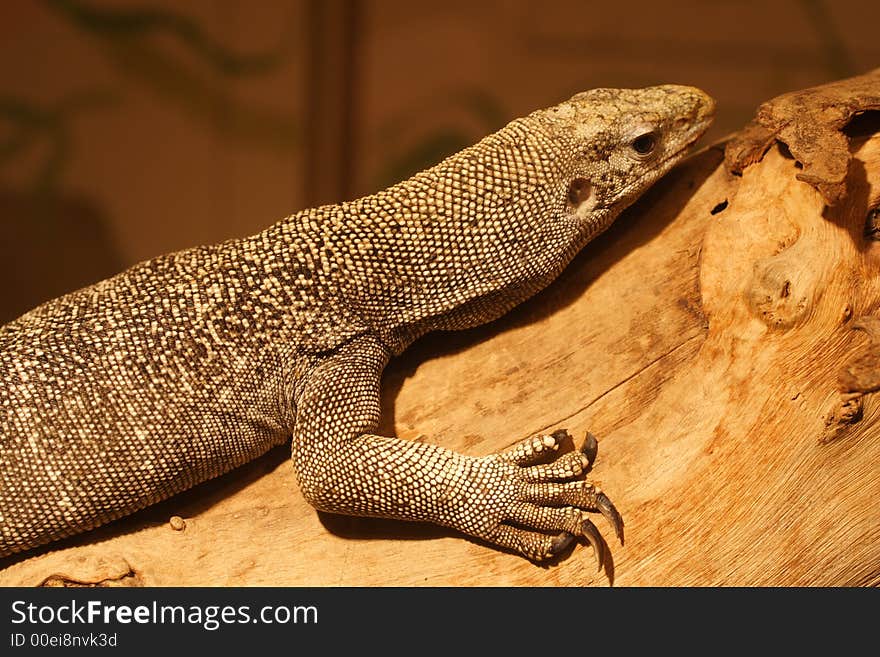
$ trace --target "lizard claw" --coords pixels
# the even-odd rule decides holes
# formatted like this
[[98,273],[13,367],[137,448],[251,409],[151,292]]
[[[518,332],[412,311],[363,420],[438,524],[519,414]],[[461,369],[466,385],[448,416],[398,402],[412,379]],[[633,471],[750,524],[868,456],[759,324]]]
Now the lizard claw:
[[591,433],[587,432],[584,442],[580,450],[583,455],[588,459],[588,467],[591,467],[597,455],[598,449],[598,442],[595,436]]
[[605,544],[596,526],[588,519],[584,519],[581,524],[581,531],[584,537],[588,540],[592,547],[596,556],[598,563],[598,571],[601,571],[604,563],[605,555]]
[[567,549],[575,539],[575,536],[569,532],[563,531],[551,541],[550,550],[551,555],[558,555]]
[[600,492],[596,498],[596,505],[598,509],[614,529],[616,535],[622,545],[624,544],[623,527],[623,522],[622,518],[608,497],[604,493]]

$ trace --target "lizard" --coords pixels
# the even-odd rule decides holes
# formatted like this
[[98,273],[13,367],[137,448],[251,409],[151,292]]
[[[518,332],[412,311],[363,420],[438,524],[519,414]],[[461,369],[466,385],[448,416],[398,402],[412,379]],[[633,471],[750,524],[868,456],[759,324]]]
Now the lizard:
[[551,283],[583,246],[608,227],[621,212],[686,154],[713,119],[714,100],[694,86],[664,85],[639,89],[594,89],[518,119],[436,165],[371,196],[300,211],[251,236],[184,250],[144,261],[112,277],[40,305],[0,329],[0,558],[24,551],[106,524],[228,471],[289,440],[291,457],[302,496],[316,509],[333,513],[432,522],[539,563],[560,554],[581,536],[592,544],[601,569],[605,546],[588,514],[601,512],[622,542],[623,519],[606,494],[586,478],[598,443],[589,433],[580,449],[559,450],[567,431],[516,439],[508,448],[486,456],[470,456],[431,443],[376,435],[380,412],[380,377],[387,362],[428,331],[464,329],[492,321]]

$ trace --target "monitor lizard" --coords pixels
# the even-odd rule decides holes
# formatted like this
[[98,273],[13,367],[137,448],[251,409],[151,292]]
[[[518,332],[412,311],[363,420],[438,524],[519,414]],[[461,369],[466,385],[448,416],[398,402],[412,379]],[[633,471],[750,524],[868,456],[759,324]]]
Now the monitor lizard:
[[491,321],[551,283],[577,252],[684,155],[710,124],[715,102],[696,87],[666,85],[641,89],[595,89],[519,119],[429,169],[372,196],[301,211],[252,236],[156,257],[103,281],[48,302],[0,328],[0,556],[6,556],[91,529],[152,504],[243,464],[291,438],[291,456],[302,494],[316,509],[343,514],[427,521],[443,525],[539,562],[558,554],[581,535],[590,541],[602,566],[603,541],[586,512],[602,512],[622,540],[622,520],[609,498],[584,477],[598,446],[590,435],[582,448],[560,455],[564,431],[520,439],[502,452],[476,458],[432,444],[378,435],[380,377],[386,362],[428,331],[462,329]]

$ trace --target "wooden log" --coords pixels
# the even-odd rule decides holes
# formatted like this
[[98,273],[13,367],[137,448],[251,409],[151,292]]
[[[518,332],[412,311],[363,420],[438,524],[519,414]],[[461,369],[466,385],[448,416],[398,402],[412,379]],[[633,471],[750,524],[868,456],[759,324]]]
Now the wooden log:
[[[434,526],[317,514],[301,498],[285,449],[122,521],[35,554],[6,559],[0,578],[2,585],[608,585],[880,585],[880,407],[874,394],[880,387],[880,245],[876,241],[880,197],[880,122],[870,110],[880,108],[880,70],[866,76],[769,102],[754,123],[727,144],[711,147],[687,160],[583,252],[554,285],[501,320],[468,332],[429,335],[391,365],[384,379],[384,430],[415,440],[430,440],[470,454],[487,454],[535,432],[564,427],[580,440],[588,429],[600,438],[599,456],[591,475],[614,501],[626,521],[626,544],[619,546],[600,517],[595,521],[609,539],[611,560],[599,574],[589,547],[582,545],[553,565],[540,566]],[[810,133],[824,135],[823,149],[812,148]]]

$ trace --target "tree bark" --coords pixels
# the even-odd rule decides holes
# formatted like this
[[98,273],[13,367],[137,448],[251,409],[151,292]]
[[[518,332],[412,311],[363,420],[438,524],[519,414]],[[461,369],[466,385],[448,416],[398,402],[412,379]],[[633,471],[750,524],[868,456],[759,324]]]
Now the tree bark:
[[579,442],[588,429],[599,438],[599,455],[591,474],[616,504],[626,523],[626,544],[621,547],[600,517],[595,522],[609,540],[611,559],[599,574],[589,547],[582,545],[552,566],[539,566],[434,526],[316,514],[301,498],[285,449],[136,515],[38,554],[7,559],[0,584],[295,585],[754,585],[880,585],[880,406],[874,392],[880,389],[880,244],[876,243],[880,183],[880,69],[863,77],[778,98],[761,107],[755,121],[726,144],[711,146],[677,168],[578,257],[554,285],[501,320],[468,332],[430,335],[390,365],[384,381],[384,431],[434,442],[471,454],[488,454],[532,433],[566,427]]

